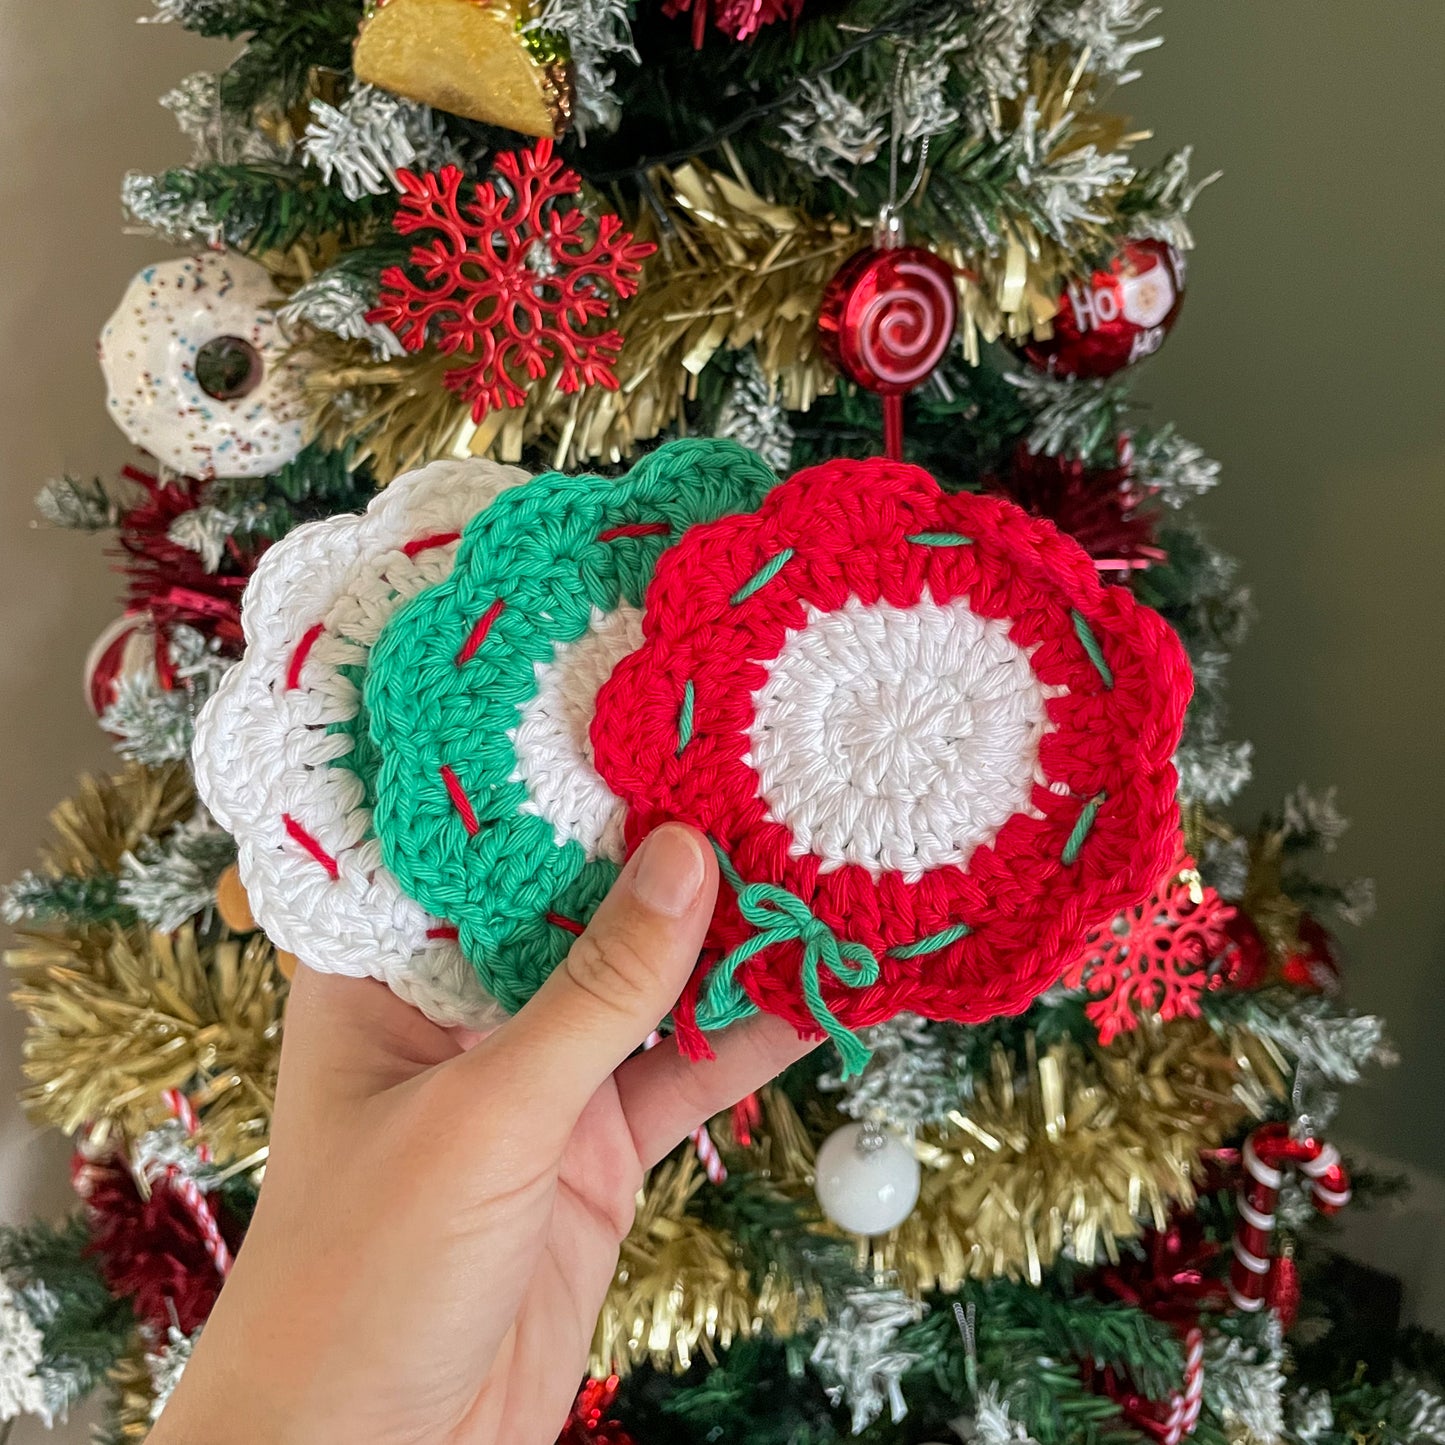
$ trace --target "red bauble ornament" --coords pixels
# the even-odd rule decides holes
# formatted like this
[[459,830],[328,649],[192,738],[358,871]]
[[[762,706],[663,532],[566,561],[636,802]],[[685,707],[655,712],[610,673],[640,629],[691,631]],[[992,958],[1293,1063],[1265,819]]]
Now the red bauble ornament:
[[86,701],[95,717],[99,720],[116,700],[120,679],[124,676],[153,669],[156,661],[154,631],[145,615],[129,614],[116,619],[104,629],[93,644],[85,660],[83,684]]
[[1184,297],[1185,263],[1178,250],[1156,239],[1128,241],[1107,270],[1096,270],[1088,280],[1073,280],[1063,288],[1051,338],[1027,342],[1022,349],[1028,360],[1040,369],[1062,376],[1090,378],[1110,375],[1158,350],[1177,318]]
[[1261,987],[1268,974],[1271,962],[1268,948],[1252,919],[1241,910],[1236,910],[1224,927],[1229,943],[1210,978],[1210,989],[1228,987],[1251,990]]
[[893,459],[902,458],[902,397],[922,384],[940,364],[956,332],[957,296],[953,268],[926,248],[899,246],[863,249],[847,261],[825,288],[818,322],[821,344],[831,363],[859,385],[884,397],[885,453]]
[[614,367],[623,342],[620,333],[608,324],[617,301],[636,294],[642,261],[657,248],[635,240],[616,215],[604,213],[594,220],[574,204],[582,182],[553,152],[553,141],[544,137],[530,149],[504,153],[493,164],[498,181],[486,180],[463,196],[464,173],[453,165],[421,176],[404,169],[396,173],[402,196],[393,225],[399,236],[428,235],[409,255],[410,270],[394,265],[381,272],[381,297],[366,319],[389,326],[408,351],[419,351],[430,339],[445,356],[460,352],[476,360],[446,373],[444,384],[467,400],[478,423],[489,411],[522,405],[529,385],[555,369],[558,389],[569,394],[589,385],[618,388]]
[[1330,933],[1313,917],[1307,914],[1301,918],[1298,927],[1299,944],[1286,958],[1281,969],[1282,978],[1289,984],[1316,992],[1331,994],[1338,992],[1341,982],[1339,965]]

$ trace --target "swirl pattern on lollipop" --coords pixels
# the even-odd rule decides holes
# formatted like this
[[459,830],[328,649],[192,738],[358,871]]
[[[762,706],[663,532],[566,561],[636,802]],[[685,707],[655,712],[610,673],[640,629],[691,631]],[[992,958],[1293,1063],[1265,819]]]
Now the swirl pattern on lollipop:
[[941,362],[956,330],[957,298],[952,269],[939,256],[916,246],[883,250],[867,249],[858,253],[834,276],[825,293],[819,324],[825,348],[834,364],[860,386],[886,396],[904,394],[921,384]]

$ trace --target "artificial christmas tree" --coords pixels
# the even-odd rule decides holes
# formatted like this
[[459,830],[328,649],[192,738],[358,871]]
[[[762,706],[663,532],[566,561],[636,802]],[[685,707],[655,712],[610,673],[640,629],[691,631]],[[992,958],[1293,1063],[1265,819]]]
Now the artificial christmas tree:
[[[1143,168],[1113,94],[1152,45],[1152,9],[1123,0],[871,0],[715,6],[551,0],[506,13],[476,4],[160,0],[159,17],[247,44],[222,73],[190,77],[166,100],[197,149],[190,165],[124,183],[130,219],[192,254],[142,272],[103,339],[116,418],[155,461],[111,486],[66,480],[42,495],[50,521],[119,529],[127,621],[97,653],[87,689],[128,764],[61,807],[52,852],[7,895],[34,1111],[76,1139],[76,1219],[5,1236],[1,1407],[54,1417],[107,1376],[114,1438],[142,1438],[179,1373],[261,1184],[286,981],[276,946],[315,966],[379,974],[438,1018],[518,1006],[562,953],[627,844],[658,815],[707,823],[731,870],[710,956],[674,1021],[684,1037],[760,1005],[835,1039],[651,1173],[563,1439],[656,1441],[1445,1440],[1429,1342],[1402,1337],[1359,1372],[1351,1343],[1309,1304],[1312,1221],[1344,1204],[1350,1178],[1326,1141],[1333,1091],[1382,1053],[1381,1027],[1339,1001],[1324,915],[1357,916],[1364,895],[1320,885],[1307,865],[1337,827],[1329,804],[1300,793],[1254,830],[1227,819],[1249,755],[1227,732],[1220,678],[1248,608],[1232,570],[1183,512],[1218,472],[1194,445],[1130,412],[1127,369],[1161,346],[1182,305],[1192,183],[1185,151]],[[844,779],[918,783],[918,742],[986,732],[988,769],[961,749],[919,789],[907,822],[829,801],[826,732],[778,704],[825,679],[890,740]],[[434,688],[480,709],[492,695],[457,666],[519,670],[513,716],[481,725],[499,751],[403,777],[388,758],[428,737],[406,668],[451,608],[459,634],[434,661]],[[518,922],[468,849],[498,835],[552,885]],[[742,758],[719,743],[752,706],[750,768],[782,807],[763,821],[738,804]],[[417,877],[418,816],[466,863],[459,879]],[[297,730],[309,732],[308,788],[263,776]],[[998,697],[947,692],[985,650],[1008,685]],[[428,50],[465,29],[469,64],[425,73]],[[548,828],[557,778],[591,831]],[[592,584],[576,598],[542,584],[571,564]],[[1183,644],[1196,682],[1180,740]],[[185,762],[210,698],[197,753],[205,811]]]

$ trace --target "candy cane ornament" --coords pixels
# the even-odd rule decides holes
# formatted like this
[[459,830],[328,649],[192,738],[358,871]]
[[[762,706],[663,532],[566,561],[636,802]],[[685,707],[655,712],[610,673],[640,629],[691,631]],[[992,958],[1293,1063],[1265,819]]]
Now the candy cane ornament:
[[[166,1165],[161,1172],[173,1192],[182,1200],[200,1227],[206,1248],[218,1273],[224,1278],[229,1274],[234,1259],[221,1232],[213,1204],[193,1178],[174,1165]],[[188,1137],[194,1139],[199,1129],[199,1120],[188,1098],[180,1089],[166,1089],[162,1095],[167,1107],[184,1129]],[[204,1142],[196,1140],[196,1156],[203,1164],[211,1161],[211,1151]]]
[[899,233],[880,228],[879,244],[857,252],[836,274],[825,289],[818,323],[821,343],[831,362],[855,383],[883,397],[886,456],[902,460],[903,396],[921,385],[939,365],[954,337],[957,324],[957,293],[953,268],[939,256],[923,248],[901,245]]
[[1314,1206],[1321,1214],[1332,1215],[1349,1203],[1351,1192],[1349,1177],[1336,1147],[1311,1137],[1295,1138],[1283,1122],[1263,1125],[1247,1137],[1242,1153],[1247,1180],[1237,1199],[1239,1218],[1234,1239],[1229,1288],[1231,1302],[1241,1311],[1252,1313],[1264,1308],[1274,1261],[1269,1251],[1276,1218],[1276,1208],[1286,1166],[1294,1166],[1310,1180]]
[[[692,1131],[689,1137],[698,1158],[710,1183],[718,1185],[726,1181],[728,1172],[706,1121]],[[662,1034],[654,1029],[645,1040],[642,1048],[649,1050],[662,1042]]]

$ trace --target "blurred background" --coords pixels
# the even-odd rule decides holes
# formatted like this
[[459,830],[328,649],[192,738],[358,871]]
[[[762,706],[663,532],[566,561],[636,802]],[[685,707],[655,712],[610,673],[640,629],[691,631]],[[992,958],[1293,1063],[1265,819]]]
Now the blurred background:
[[[1343,939],[1349,995],[1360,1009],[1386,1014],[1402,1063],[1351,1094],[1337,1132],[1340,1142],[1414,1178],[1412,1199],[1387,1211],[1344,1215],[1347,1248],[1403,1277],[1409,1312],[1445,1328],[1445,772],[1440,763],[1445,687],[1445,409],[1437,396],[1445,281],[1439,259],[1445,232],[1445,108],[1439,104],[1438,59],[1445,51],[1445,7],[1436,0],[1270,0],[1174,1],[1160,18],[1167,42],[1118,102],[1166,143],[1196,141],[1196,173],[1225,172],[1196,208],[1189,297],[1176,335],[1143,375],[1141,393],[1224,464],[1224,483],[1199,508],[1219,543],[1240,559],[1260,616],[1233,665],[1234,734],[1255,742],[1255,779],[1236,811],[1249,819],[1300,782],[1338,785],[1340,808],[1355,821],[1335,855],[1339,876],[1373,875],[1380,903],[1374,921]],[[133,273],[164,248],[120,233],[120,176],[184,159],[184,144],[155,98],[192,70],[218,65],[217,47],[171,26],[136,25],[141,0],[0,0],[0,251],[8,258],[0,302],[0,879],[28,867],[49,811],[83,769],[108,767],[112,755],[81,700],[84,653],[118,609],[99,541],[35,528],[30,500],[43,479],[61,472],[112,474],[130,455],[105,411],[94,338]],[[10,1100],[19,1082],[19,1019],[0,1009],[0,1218],[18,1220],[69,1204],[64,1143],[32,1133]],[[12,1445],[47,1436],[25,1419]],[[83,1440],[80,1421],[47,1438]]]

